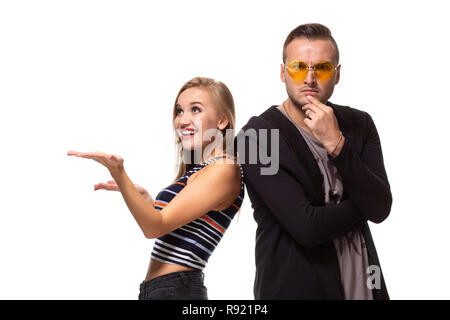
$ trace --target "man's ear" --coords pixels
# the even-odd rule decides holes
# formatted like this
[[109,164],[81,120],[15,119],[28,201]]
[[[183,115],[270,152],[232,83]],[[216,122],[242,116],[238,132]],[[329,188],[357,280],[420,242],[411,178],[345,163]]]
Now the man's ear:
[[285,74],[284,70],[285,70],[284,64],[280,64],[281,68],[280,73],[280,78],[283,83],[286,83]]
[[335,85],[338,84],[338,83],[340,79],[340,71],[341,65],[339,65],[336,70],[336,78]]

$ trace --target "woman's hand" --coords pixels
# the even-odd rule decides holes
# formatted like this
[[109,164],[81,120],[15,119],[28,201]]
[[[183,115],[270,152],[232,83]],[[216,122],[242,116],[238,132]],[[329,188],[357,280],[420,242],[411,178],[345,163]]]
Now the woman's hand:
[[[94,190],[105,189],[103,190],[116,191],[120,191],[118,187],[118,186],[114,180],[111,180],[106,183],[101,182],[95,185],[94,186]],[[136,188],[143,197],[147,202],[153,205],[154,201],[153,200],[146,189],[138,184],[134,184]]]
[[103,152],[98,151],[94,152],[80,152],[70,150],[67,155],[70,156],[74,156],[86,158],[94,160],[100,163],[106,167],[110,172],[113,176],[113,174],[124,170],[123,164],[124,160],[121,156],[111,154],[107,154]]
[[[148,238],[155,238],[158,234],[159,236],[162,223],[162,214],[153,206],[153,201],[150,196],[144,197],[138,188],[131,180],[126,173],[123,166],[124,159],[117,155],[108,154],[101,152],[80,152],[70,150],[67,155],[72,156],[82,157],[94,160],[102,164],[108,169],[114,180],[117,187],[124,199],[127,206],[139,225],[144,234]],[[111,182],[111,186],[105,188],[112,190],[116,188]],[[97,184],[94,188],[98,189],[101,186]]]

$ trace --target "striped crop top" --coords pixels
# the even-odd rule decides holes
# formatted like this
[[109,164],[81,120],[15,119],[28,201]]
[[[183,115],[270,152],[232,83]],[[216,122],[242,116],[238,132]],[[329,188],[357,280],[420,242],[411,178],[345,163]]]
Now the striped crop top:
[[[210,211],[201,217],[194,220],[187,224],[160,237],[155,240],[154,246],[151,254],[151,258],[162,262],[180,265],[196,269],[203,270],[209,258],[221,239],[236,213],[241,207],[244,196],[244,186],[242,168],[240,168],[241,172],[241,189],[240,193],[231,206],[224,210],[218,211]],[[192,174],[200,170],[214,161],[225,156],[220,156],[198,165],[181,177],[173,184],[162,190],[155,199],[154,205],[155,209],[160,210],[166,206],[185,186],[188,179]]]

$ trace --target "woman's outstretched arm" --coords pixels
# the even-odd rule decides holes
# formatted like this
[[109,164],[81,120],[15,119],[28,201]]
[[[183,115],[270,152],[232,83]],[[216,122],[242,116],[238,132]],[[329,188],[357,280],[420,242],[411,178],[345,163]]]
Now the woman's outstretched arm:
[[157,238],[190,222],[202,216],[211,210],[219,210],[228,207],[239,194],[241,186],[241,177],[238,165],[234,163],[216,161],[202,169],[193,180],[188,183],[160,212],[145,200],[126,173],[123,164],[123,160],[120,156],[107,154],[100,152],[83,152],[69,151],[68,155],[74,155],[95,160],[108,168],[122,195],[127,206],[147,238]]
[[[106,183],[101,182],[97,184],[94,185],[94,190],[105,189],[103,190],[116,191],[120,191],[117,185],[117,183],[113,180],[111,180]],[[154,204],[154,200],[145,188],[137,184],[134,184],[136,188],[145,200],[152,205]]]

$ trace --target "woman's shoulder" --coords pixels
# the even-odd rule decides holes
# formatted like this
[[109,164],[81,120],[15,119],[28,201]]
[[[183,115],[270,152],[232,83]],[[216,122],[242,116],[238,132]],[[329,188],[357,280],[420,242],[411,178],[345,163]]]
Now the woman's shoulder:
[[196,176],[202,176],[207,179],[219,179],[225,182],[241,181],[241,169],[236,158],[227,154],[222,157],[218,157],[212,161],[206,163],[208,164],[198,171]]

